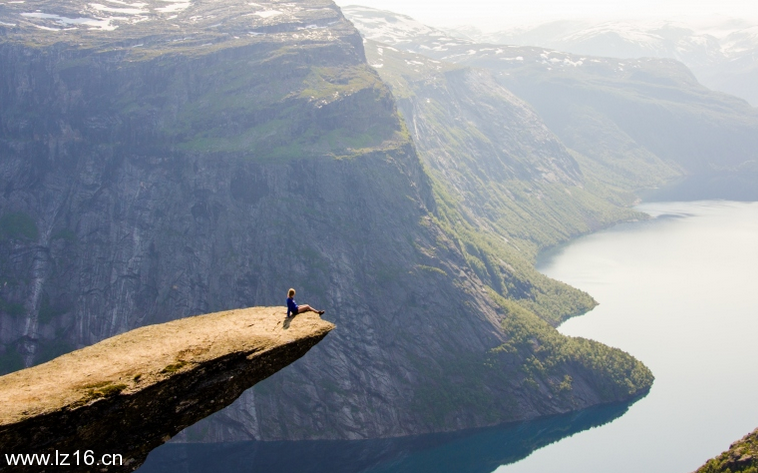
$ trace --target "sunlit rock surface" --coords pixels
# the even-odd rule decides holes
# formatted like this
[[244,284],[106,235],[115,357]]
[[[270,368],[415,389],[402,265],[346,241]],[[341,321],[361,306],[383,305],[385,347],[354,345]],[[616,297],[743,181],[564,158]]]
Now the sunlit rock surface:
[[[90,449],[98,460],[104,454],[122,454],[123,464],[119,467],[103,467],[97,471],[132,471],[142,463],[150,451],[186,427],[231,403],[245,390],[301,357],[335,327],[311,312],[292,319],[284,319],[285,310],[279,306],[226,311],[143,327],[105,340],[92,346],[62,356],[44,364],[0,377],[0,443],[4,454],[39,454],[80,451],[81,469],[74,468],[74,457],[69,457],[67,471],[91,471],[84,463],[83,453]],[[8,471],[42,471],[37,464],[28,468],[14,467]]]

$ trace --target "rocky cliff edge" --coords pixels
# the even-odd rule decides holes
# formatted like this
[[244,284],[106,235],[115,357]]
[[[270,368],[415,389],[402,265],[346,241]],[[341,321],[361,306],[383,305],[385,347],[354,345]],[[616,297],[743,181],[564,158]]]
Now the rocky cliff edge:
[[[62,356],[44,364],[0,377],[0,444],[4,454],[51,454],[54,462],[56,452],[68,454],[69,471],[90,471],[93,467],[84,464],[86,451],[93,451],[89,461],[97,462],[105,454],[122,456],[122,466],[99,465],[97,471],[133,471],[143,462],[149,452],[186,427],[233,402],[243,391],[301,357],[333,329],[334,325],[311,314],[285,320],[283,307],[262,307],[219,312],[136,329]],[[43,471],[39,466],[16,467],[11,471]],[[0,461],[0,470],[10,471],[3,457]],[[80,469],[74,468],[77,457],[72,456],[78,450]],[[116,457],[105,457],[110,462]]]

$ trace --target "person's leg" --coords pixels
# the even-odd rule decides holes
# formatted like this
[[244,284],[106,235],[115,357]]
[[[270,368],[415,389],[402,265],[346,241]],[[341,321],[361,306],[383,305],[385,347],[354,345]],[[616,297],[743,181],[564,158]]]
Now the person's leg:
[[318,313],[320,315],[324,313],[325,312],[321,310],[317,310],[313,308],[307,304],[303,304],[298,306],[298,313],[302,313],[310,311]]

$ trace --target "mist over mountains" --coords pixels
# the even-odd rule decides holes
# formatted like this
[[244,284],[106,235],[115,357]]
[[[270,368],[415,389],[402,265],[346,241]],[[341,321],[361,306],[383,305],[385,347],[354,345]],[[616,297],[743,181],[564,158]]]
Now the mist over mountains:
[[[571,149],[580,153],[577,159],[589,159],[597,177],[610,186],[631,189],[654,187],[677,176],[687,176],[679,188],[680,196],[750,199],[758,195],[756,183],[756,109],[738,98],[713,91],[701,85],[687,67],[675,60],[650,58],[622,59],[566,53],[537,47],[479,43],[454,37],[443,31],[423,25],[406,16],[362,7],[345,7],[344,11],[366,38],[389,45],[394,48],[449,63],[486,70],[501,84],[535,109],[548,127]],[[382,62],[371,63],[382,73]]]
[[758,106],[758,92],[755,86],[758,81],[758,24],[749,21],[724,18],[716,18],[709,21],[703,20],[697,25],[679,21],[652,20],[646,21],[619,21],[565,20],[486,33],[474,27],[450,28],[450,32],[455,36],[482,43],[493,43],[526,46],[536,46],[583,55],[624,58],[658,57],[676,59],[692,70],[699,82],[709,88],[743,98],[754,106]]

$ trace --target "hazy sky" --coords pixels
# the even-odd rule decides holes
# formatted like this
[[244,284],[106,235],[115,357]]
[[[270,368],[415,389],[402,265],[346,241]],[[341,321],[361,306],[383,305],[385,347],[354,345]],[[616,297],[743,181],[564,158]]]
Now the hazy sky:
[[754,20],[758,18],[758,0],[578,0],[336,0],[340,6],[357,4],[407,14],[423,22],[442,25],[449,25],[497,21],[509,24],[552,20],[562,18],[636,18],[647,17],[659,19],[692,18],[705,18],[721,15]]

